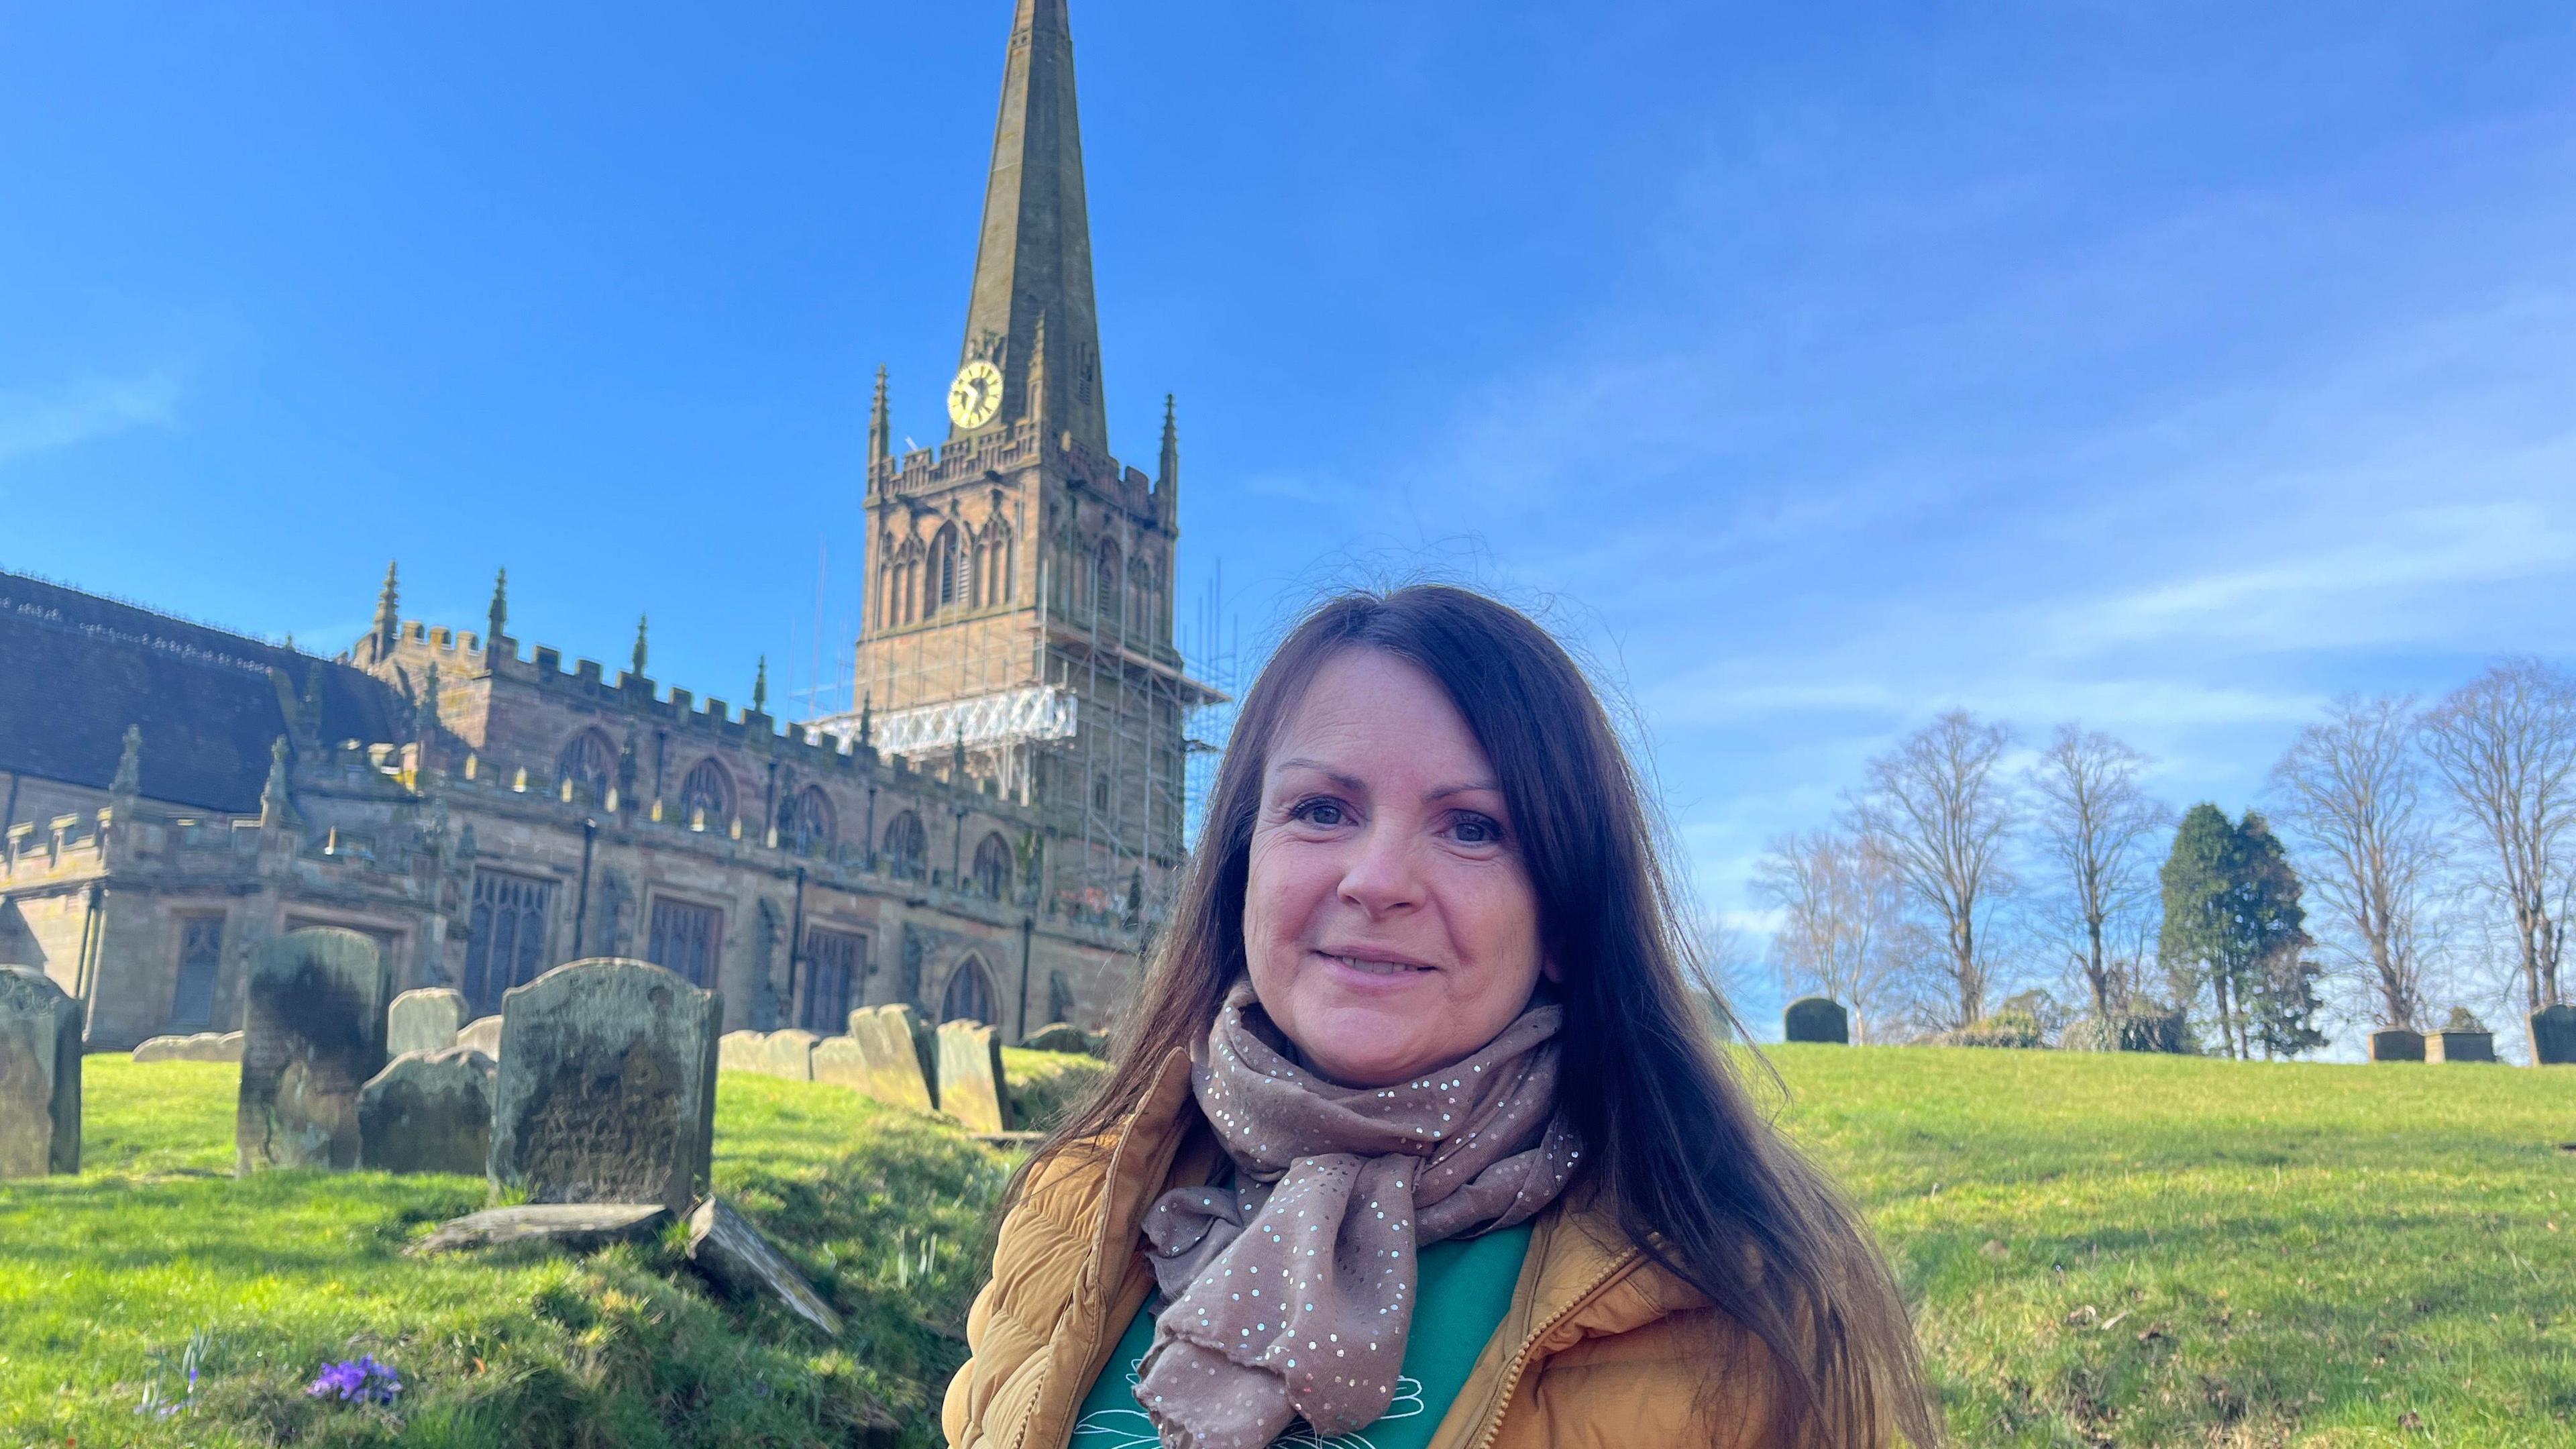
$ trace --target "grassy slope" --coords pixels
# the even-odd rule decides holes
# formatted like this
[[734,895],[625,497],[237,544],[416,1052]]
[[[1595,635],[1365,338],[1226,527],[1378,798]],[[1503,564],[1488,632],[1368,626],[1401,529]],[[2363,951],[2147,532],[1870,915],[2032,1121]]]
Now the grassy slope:
[[1932,1049],[1775,1048],[1794,1097],[1785,1122],[1859,1194],[1901,1263],[1960,1442],[1971,1445],[2575,1445],[2576,1396],[2576,1160],[2553,1145],[2576,1138],[2576,1072],[2450,1066],[2248,1065],[2180,1058]]
[[[2171,1058],[1813,1047],[1774,1049],[1793,1094],[1782,1120],[1859,1195],[1900,1260],[1959,1442],[1965,1445],[2569,1445],[2576,1438],[2576,1160],[2553,1147],[2576,1136],[2576,1073],[2457,1067],[2254,1066]],[[89,1060],[89,1172],[76,1181],[0,1184],[0,1442],[232,1444],[293,1435],[307,1442],[788,1444],[843,1441],[879,1400],[923,1443],[956,1344],[916,1318],[953,1326],[978,1273],[970,1255],[1003,1160],[933,1123],[825,1089],[727,1073],[719,1097],[717,1178],[854,1316],[849,1340],[828,1349],[776,1315],[710,1303],[663,1244],[589,1259],[416,1263],[396,1251],[421,1225],[480,1204],[475,1180],[285,1175],[230,1181],[230,1067]],[[299,1392],[321,1361],[365,1350],[404,1367],[418,1389],[401,1420],[312,1405]],[[133,1414],[144,1384],[199,1325],[215,1333],[205,1409],[163,1425]]]
[[[431,1223],[484,1205],[480,1179],[290,1173],[230,1179],[234,1067],[92,1056],[86,1063],[85,1173],[78,1179],[0,1184],[0,1443],[178,1444],[398,1442],[421,1445],[842,1443],[888,1409],[928,1444],[937,1389],[963,1352],[950,1337],[974,1286],[983,1212],[1002,1180],[1001,1160],[938,1124],[842,1092],[728,1072],[719,1091],[716,1185],[775,1237],[852,1317],[848,1337],[828,1347],[774,1310],[722,1306],[701,1293],[675,1252],[681,1235],[572,1262],[550,1257],[404,1259],[399,1247]],[[400,1367],[413,1383],[400,1418],[315,1404],[301,1390],[323,1362],[366,1352]],[[200,1410],[160,1423],[134,1413],[147,1381],[179,1389],[170,1367],[198,1327],[213,1333]]]

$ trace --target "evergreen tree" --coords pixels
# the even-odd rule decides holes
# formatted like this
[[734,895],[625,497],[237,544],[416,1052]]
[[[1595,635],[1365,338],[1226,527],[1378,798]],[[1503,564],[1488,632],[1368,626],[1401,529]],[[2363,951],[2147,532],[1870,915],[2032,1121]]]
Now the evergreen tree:
[[2304,929],[2302,886],[2280,839],[2260,814],[2249,811],[2239,829],[2242,878],[2239,920],[2249,967],[2246,978],[2252,993],[2252,1024],[2266,1056],[2292,1056],[2324,1045],[2326,1038],[2315,1022],[2322,1005],[2316,992],[2323,971],[2308,955],[2315,941]]
[[2234,912],[2233,867],[2238,844],[2237,832],[2217,805],[2205,803],[2193,805],[2180,821],[2168,860],[2160,871],[2163,911],[2158,953],[2170,977],[2177,1005],[2188,1009],[2205,986],[2212,996],[2213,1016],[2226,1055],[2239,1055],[2230,993]]

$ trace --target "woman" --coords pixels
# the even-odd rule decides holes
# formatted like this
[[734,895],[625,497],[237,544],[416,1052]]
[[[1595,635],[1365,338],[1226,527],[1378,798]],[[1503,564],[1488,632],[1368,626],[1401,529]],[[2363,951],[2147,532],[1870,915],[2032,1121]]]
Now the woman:
[[1202,842],[1103,1089],[1035,1152],[1004,1200],[993,1278],[969,1314],[971,1357],[947,1391],[945,1429],[956,1449],[1262,1449],[1266,1446],[1882,1446],[1937,1438],[1904,1307],[1876,1248],[1833,1190],[1751,1107],[1684,984],[1682,943],[1638,788],[1601,706],[1566,653],[1523,615],[1463,589],[1418,587],[1329,601],[1286,640],[1248,696],[1217,781]]

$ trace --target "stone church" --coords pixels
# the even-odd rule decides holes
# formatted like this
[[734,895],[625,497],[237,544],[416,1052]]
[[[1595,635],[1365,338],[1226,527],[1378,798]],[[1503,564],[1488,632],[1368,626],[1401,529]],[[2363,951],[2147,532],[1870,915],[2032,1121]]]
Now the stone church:
[[628,668],[615,672],[512,635],[504,575],[479,630],[405,619],[389,568],[370,632],[330,659],[29,577],[0,573],[0,962],[40,967],[84,1005],[93,1049],[122,1048],[155,1034],[238,1027],[245,967],[260,941],[305,924],[349,927],[379,941],[401,986],[454,985],[487,1014],[507,988],[582,956],[641,955],[722,993],[726,1027],[837,1029],[849,1008],[893,1002],[998,1024],[1012,1040],[1054,1020],[1100,1029],[1131,994],[1168,879],[1181,860],[1190,718],[1223,697],[1185,673],[1172,628],[1180,462],[1168,399],[1156,473],[1123,466],[1109,450],[1066,0],[1018,0],[958,371],[943,391],[952,429],[940,447],[895,453],[883,370],[873,403],[864,478],[868,585],[852,713],[781,727],[757,683],[748,710],[653,680],[641,630]]

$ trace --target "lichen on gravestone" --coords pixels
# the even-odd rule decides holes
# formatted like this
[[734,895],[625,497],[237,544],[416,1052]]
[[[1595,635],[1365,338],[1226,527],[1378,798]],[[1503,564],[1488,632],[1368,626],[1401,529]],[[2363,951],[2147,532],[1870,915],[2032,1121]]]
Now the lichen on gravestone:
[[237,1174],[293,1167],[354,1168],[358,1160],[357,1100],[360,1088],[385,1065],[384,1032],[391,985],[390,971],[376,942],[354,931],[321,927],[299,929],[265,942],[254,955],[247,982],[245,1040],[236,1118]]
[[524,1193],[531,1202],[661,1202],[675,1213],[686,1211],[706,1189],[710,1168],[721,998],[650,962],[595,958],[560,966],[505,994],[489,1175],[497,1189]]
[[82,1015],[78,1003],[42,972],[23,966],[0,966],[0,1179],[79,1172],[81,1132]]

